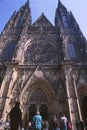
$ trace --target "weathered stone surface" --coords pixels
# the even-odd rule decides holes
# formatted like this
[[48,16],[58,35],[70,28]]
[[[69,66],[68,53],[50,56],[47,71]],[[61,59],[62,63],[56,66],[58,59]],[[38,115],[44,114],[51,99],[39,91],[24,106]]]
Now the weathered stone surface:
[[56,11],[55,18],[55,26],[53,26],[43,13],[32,25],[31,20],[31,16],[29,7],[28,2],[16,13],[14,13],[4,29],[0,37],[0,86],[1,84],[0,91],[0,112],[3,116],[3,121],[9,120],[9,112],[12,107],[16,101],[20,101],[21,105],[21,109],[23,114],[23,120],[26,122],[31,119],[35,112],[39,110],[44,118],[48,116],[49,120],[53,113],[57,113],[58,119],[62,115],[60,114],[65,113],[67,117],[71,120],[73,125],[73,129],[75,130],[75,123],[77,119],[85,119],[87,115],[86,108],[83,102],[86,102],[87,98],[87,64],[86,59],[87,61],[86,47],[85,45],[87,44],[85,39],[79,28],[77,23],[72,14],[64,7],[59,0],[59,5]]

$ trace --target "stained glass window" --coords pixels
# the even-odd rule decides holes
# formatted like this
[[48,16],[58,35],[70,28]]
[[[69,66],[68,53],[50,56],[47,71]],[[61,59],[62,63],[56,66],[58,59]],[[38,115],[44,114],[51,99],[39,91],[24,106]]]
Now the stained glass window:
[[8,48],[7,57],[6,55],[7,59],[10,59],[12,56],[14,50],[15,44],[13,41],[9,46]]
[[70,56],[71,58],[75,58],[75,52],[74,47],[72,43],[70,43],[68,44],[69,48]]

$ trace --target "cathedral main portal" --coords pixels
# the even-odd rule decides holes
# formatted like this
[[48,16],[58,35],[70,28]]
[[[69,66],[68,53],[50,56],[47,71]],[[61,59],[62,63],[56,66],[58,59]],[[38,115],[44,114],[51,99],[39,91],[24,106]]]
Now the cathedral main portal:
[[[33,117],[36,113],[38,110],[42,116],[43,119],[47,118],[48,120],[50,113],[51,113],[55,111],[54,108],[55,108],[53,104],[55,104],[54,101],[55,94],[52,87],[48,84],[46,82],[42,81],[41,82],[40,80],[36,82],[30,86],[26,87],[25,85],[26,89],[23,91],[22,95],[23,94],[23,98],[25,96],[24,95],[27,95],[25,100],[25,97],[24,100],[25,101],[27,106],[26,105],[26,110],[23,111],[24,114],[25,112],[24,116],[24,118],[26,113],[27,121],[31,121]],[[23,99],[22,97],[22,101]]]
[[48,118],[48,113],[49,115],[48,110],[49,109],[51,109],[47,107],[49,107],[49,100],[45,92],[46,91],[44,91],[40,88],[36,88],[34,89],[33,89],[30,95],[29,102],[28,100],[29,104],[29,110],[28,108],[29,112],[28,120],[30,120],[31,121],[33,117],[36,113],[38,111],[39,111],[43,118],[44,120],[44,118]]
[[45,78],[41,79],[42,78],[36,79],[38,78],[35,78],[30,82],[31,81],[27,82],[27,83],[23,90],[22,91],[21,95],[22,99],[21,99],[23,104],[24,101],[25,106],[24,104],[23,115],[23,119],[26,120],[27,118],[27,121],[31,121],[33,117],[36,113],[38,110],[42,116],[43,119],[47,118],[48,120],[50,116],[53,113],[57,113],[58,109],[57,111],[57,105],[58,103],[55,97],[55,92],[53,88]]

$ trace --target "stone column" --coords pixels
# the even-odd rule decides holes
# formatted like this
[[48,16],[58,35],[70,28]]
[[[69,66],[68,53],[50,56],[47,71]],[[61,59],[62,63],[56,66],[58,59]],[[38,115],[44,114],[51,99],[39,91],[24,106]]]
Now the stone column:
[[65,75],[66,81],[66,85],[67,97],[69,107],[69,111],[71,120],[72,120],[71,107],[71,101],[69,88],[70,87],[69,84],[69,71],[67,70],[65,70]]
[[73,79],[72,74],[72,66],[66,65],[65,67],[65,71],[66,83],[66,87],[68,102],[69,107],[70,119],[72,123],[72,126],[73,130],[77,129],[76,128],[75,124],[77,119],[79,119],[79,113],[77,101],[77,97],[76,93]]
[[76,75],[74,73],[73,75],[74,87],[76,95],[76,99],[78,108],[79,115],[79,119],[82,120],[82,116],[80,107],[78,94],[77,92],[76,81]]
[[10,79],[11,81],[12,71],[13,71],[12,68],[8,67],[3,81],[2,84],[0,92],[0,105],[1,103],[0,107],[0,111],[4,112],[3,111],[6,99],[10,98],[6,96],[8,95],[7,94],[9,87]]

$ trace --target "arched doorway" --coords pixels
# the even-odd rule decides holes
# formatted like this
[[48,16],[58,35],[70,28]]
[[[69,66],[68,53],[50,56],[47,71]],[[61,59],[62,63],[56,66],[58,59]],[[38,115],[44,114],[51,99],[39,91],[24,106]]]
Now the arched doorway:
[[48,114],[48,110],[47,105],[48,105],[48,101],[47,97],[45,93],[42,89],[38,88],[35,88],[31,94],[29,100],[29,119],[27,120],[31,121],[33,117],[36,113],[38,111],[39,111],[43,119],[46,118],[47,118]]
[[[35,112],[40,111],[41,114],[43,118],[45,118],[52,113],[53,110],[54,112],[54,105],[51,104],[54,104],[54,99],[55,93],[53,89],[49,84],[50,83],[45,82],[42,80],[36,80],[36,83],[34,80],[34,85],[32,81],[32,83],[29,87],[29,85],[26,85],[26,86],[22,92],[21,96],[24,103],[25,101],[27,105],[25,112],[26,110],[27,120],[27,121],[31,121],[33,116],[35,115]],[[33,106],[33,110],[32,108]]]
[[83,99],[82,104],[82,111],[83,119],[85,120],[87,117],[87,97],[86,95]]

